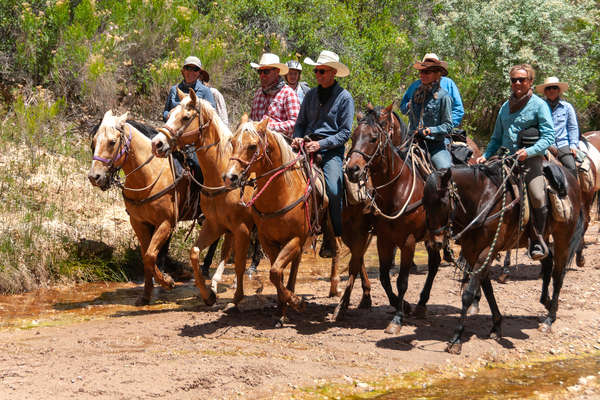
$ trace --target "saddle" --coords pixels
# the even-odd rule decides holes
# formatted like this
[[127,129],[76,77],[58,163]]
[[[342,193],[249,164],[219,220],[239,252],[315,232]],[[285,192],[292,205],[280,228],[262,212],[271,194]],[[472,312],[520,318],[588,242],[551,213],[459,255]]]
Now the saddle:
[[600,171],[600,153],[594,146],[589,144],[583,137],[579,142],[578,146],[580,151],[578,155],[580,155],[578,165],[580,183],[583,191],[590,192],[600,190],[600,174],[593,172],[592,167],[596,171]]

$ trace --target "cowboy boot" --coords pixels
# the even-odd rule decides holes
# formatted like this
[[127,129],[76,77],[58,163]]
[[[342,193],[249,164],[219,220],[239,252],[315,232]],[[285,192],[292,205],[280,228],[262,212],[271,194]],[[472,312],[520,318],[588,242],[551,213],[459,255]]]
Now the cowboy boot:
[[333,239],[330,235],[327,229],[323,228],[322,244],[319,252],[319,256],[322,258],[332,258],[334,255],[334,251],[331,242]]
[[545,230],[548,212],[548,206],[544,206],[542,207],[533,209],[533,219],[530,234],[530,240],[529,255],[534,260],[540,260],[546,257],[549,252],[543,236]]

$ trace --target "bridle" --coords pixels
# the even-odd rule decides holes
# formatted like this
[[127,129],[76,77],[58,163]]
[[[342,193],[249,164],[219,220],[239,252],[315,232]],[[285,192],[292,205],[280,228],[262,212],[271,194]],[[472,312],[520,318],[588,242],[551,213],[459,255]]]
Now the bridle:
[[[120,184],[119,180],[114,177],[123,166],[127,159],[131,146],[132,136],[131,127],[128,128],[129,133],[129,137],[125,140],[125,134],[122,127],[115,127],[120,132],[119,139],[119,144],[116,148],[115,153],[112,158],[109,159],[94,155],[93,156],[93,160],[101,162],[107,165],[108,169],[108,174],[110,178],[110,184],[115,183],[118,185]],[[118,165],[115,164],[123,157],[123,161]]]
[[[191,136],[197,136],[196,140],[193,141],[194,146],[196,151],[204,149],[205,150],[216,145],[220,142],[220,139],[215,142],[208,145],[199,146],[195,146],[195,144],[201,140],[203,131],[209,126],[212,121],[212,118],[206,122],[203,121],[202,116],[201,103],[197,101],[197,108],[193,117],[190,119],[176,131],[168,126],[165,125],[157,130],[166,137],[169,145],[169,150],[179,148],[181,140],[185,139]],[[199,122],[199,128],[189,131],[185,131],[192,123],[197,118]]]
[[[350,158],[351,154],[356,153],[362,156],[366,163],[362,169],[360,180],[366,180],[366,176],[371,165],[377,156],[384,157],[384,152],[385,148],[392,145],[391,136],[393,132],[393,124],[386,133],[379,119],[374,124],[378,137],[377,147],[372,154],[367,154],[360,150],[354,148],[349,151],[346,157],[348,159]],[[365,117],[358,122],[359,125],[362,124],[369,126],[373,126],[367,122],[367,117]],[[381,139],[385,135],[385,141]]]

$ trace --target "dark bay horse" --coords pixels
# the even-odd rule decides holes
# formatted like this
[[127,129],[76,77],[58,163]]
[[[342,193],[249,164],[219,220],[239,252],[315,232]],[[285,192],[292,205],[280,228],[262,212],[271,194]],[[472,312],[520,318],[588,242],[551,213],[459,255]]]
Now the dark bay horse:
[[[459,354],[462,348],[462,336],[468,309],[477,289],[481,286],[491,309],[493,324],[490,337],[501,338],[501,316],[494,296],[489,274],[490,262],[499,251],[527,246],[528,234],[519,231],[520,221],[520,207],[517,196],[506,188],[506,181],[496,162],[496,167],[484,165],[451,168],[433,173],[428,177],[423,198],[423,203],[427,212],[427,225],[435,245],[441,246],[444,238],[454,232],[459,232],[456,237],[467,263],[471,266],[468,285],[462,296],[462,308],[458,325],[447,347],[447,352]],[[550,255],[541,261],[543,276],[542,291],[540,301],[548,311],[548,315],[540,327],[541,331],[549,332],[556,317],[559,296],[566,270],[582,240],[585,223],[580,191],[576,178],[563,168],[568,194],[572,207],[572,215],[567,221],[558,221],[550,215],[545,234],[546,239],[552,234],[554,245]],[[551,277],[553,281],[552,299],[547,295]]]
[[[360,119],[352,135],[352,147],[348,154],[346,170],[350,179],[356,182],[368,174],[375,189],[375,205],[378,210],[376,214],[374,224],[377,237],[377,247],[379,259],[380,279],[390,303],[397,311],[395,316],[386,329],[387,333],[398,334],[405,319],[407,311],[404,306],[404,296],[407,290],[409,270],[412,266],[416,243],[427,239],[425,211],[421,203],[425,180],[417,171],[414,164],[414,157],[405,158],[400,155],[392,139],[392,132],[404,123],[392,112],[393,104],[380,111],[376,110],[368,110],[365,116]],[[418,316],[424,316],[432,284],[439,267],[441,259],[439,250],[426,243],[428,255],[428,275],[415,311]],[[401,250],[401,263],[397,284],[398,296],[392,289],[389,273],[392,266],[395,246]],[[399,143],[408,143],[405,138]]]
[[198,265],[198,259],[200,252],[225,233],[230,232],[233,236],[236,282],[236,289],[233,300],[236,306],[244,299],[243,278],[246,266],[246,258],[250,240],[250,234],[254,224],[251,211],[240,203],[240,199],[250,200],[251,188],[229,190],[225,187],[222,178],[232,153],[231,132],[218,116],[210,103],[197,97],[192,89],[189,95],[177,90],[181,103],[170,112],[169,119],[152,140],[152,150],[155,155],[164,157],[171,151],[186,145],[194,145],[206,186],[212,188],[220,188],[213,190],[202,189],[200,203],[206,218],[195,245],[191,250],[190,257],[195,276],[195,282],[205,303],[211,306],[217,300],[213,290],[205,285],[204,276]]

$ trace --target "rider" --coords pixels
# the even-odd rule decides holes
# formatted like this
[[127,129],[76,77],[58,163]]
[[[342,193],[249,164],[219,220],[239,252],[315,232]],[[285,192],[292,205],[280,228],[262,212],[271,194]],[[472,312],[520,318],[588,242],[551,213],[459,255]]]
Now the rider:
[[284,76],[287,83],[292,89],[296,91],[297,96],[300,103],[301,104],[306,94],[310,89],[309,85],[305,81],[300,81],[302,70],[302,66],[297,60],[291,60],[286,63],[289,69],[288,73]]
[[536,73],[531,66],[527,64],[514,65],[510,70],[511,96],[502,106],[497,117],[493,133],[484,155],[477,159],[477,163],[482,163],[497,152],[501,146],[506,147],[511,153],[516,155],[518,161],[522,162],[522,168],[532,209],[532,222],[530,226],[530,239],[529,254],[532,259],[537,260],[545,258],[548,254],[548,249],[543,237],[546,225],[548,212],[543,171],[543,156],[545,152],[555,141],[554,126],[550,109],[544,100],[533,94],[531,87]]
[[[223,96],[219,90],[213,87],[209,84],[207,80],[203,80],[203,84],[208,87],[213,96],[216,105],[215,109],[217,113],[226,126],[229,126],[227,107]],[[208,73],[206,77],[208,79]]]
[[261,87],[256,90],[252,103],[250,119],[254,121],[260,121],[269,116],[268,128],[286,135],[291,136],[294,130],[294,126],[300,109],[300,103],[297,95],[295,91],[287,85],[281,76],[288,73],[288,66],[279,62],[279,57],[271,53],[264,53],[261,58],[258,64],[254,63],[250,63],[252,68],[256,69],[259,75]]
[[412,66],[419,71],[421,83],[412,95],[410,102],[409,129],[423,139],[422,143],[431,157],[431,161],[436,169],[450,168],[452,164],[451,155],[447,148],[453,125],[451,112],[452,108],[452,100],[448,92],[439,86],[442,75],[447,75],[447,63],[436,59],[428,58],[424,61],[417,62]]
[[[464,115],[464,110],[461,96],[457,86],[453,80],[447,77],[447,70],[444,71],[440,80],[440,87],[450,94],[452,101],[452,123],[455,128],[460,125]],[[403,96],[401,101],[400,108],[401,112],[405,115],[409,113],[411,106],[411,100],[414,93],[421,85],[421,81],[420,79],[413,82],[406,91]],[[423,58],[422,63],[429,62],[439,63],[441,62],[438,56],[433,53],[427,53]]]
[[548,104],[551,110],[555,133],[555,142],[558,152],[558,158],[564,166],[577,177],[577,169],[575,161],[575,156],[578,148],[579,138],[579,131],[577,117],[574,109],[572,105],[559,97],[568,89],[568,83],[561,82],[557,77],[549,77],[544,80],[544,83],[536,86],[535,88],[538,93],[545,95]]
[[[345,148],[345,144],[350,138],[354,115],[354,101],[350,93],[339,85],[335,78],[348,76],[350,72],[347,66],[339,62],[339,55],[330,51],[324,50],[320,53],[316,62],[309,58],[305,58],[304,63],[312,66],[318,86],[307,93],[302,104],[294,130],[292,146],[298,148],[303,141],[307,140],[304,146],[305,150],[309,153],[319,152],[322,156],[322,166],[326,183],[326,192],[329,199],[329,210],[337,243],[341,246],[343,191],[343,175],[342,166]],[[325,246],[321,248],[320,256],[328,256],[327,251],[328,240],[323,239]]]

